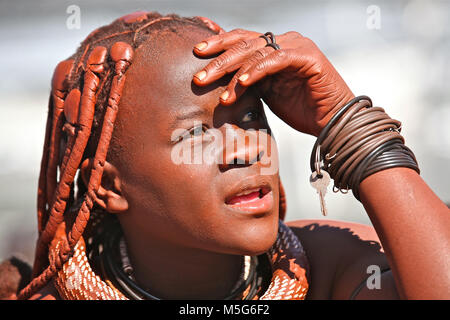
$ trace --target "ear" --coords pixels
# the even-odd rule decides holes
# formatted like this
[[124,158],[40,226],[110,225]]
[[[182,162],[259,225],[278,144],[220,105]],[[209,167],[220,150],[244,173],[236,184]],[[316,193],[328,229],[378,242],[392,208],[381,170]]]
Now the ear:
[[[96,194],[97,196],[96,203],[110,213],[122,213],[128,210],[128,202],[122,194],[122,190],[121,188],[122,182],[116,167],[109,162],[105,161],[101,183]],[[93,165],[93,158],[88,158],[83,161],[81,165],[80,172],[85,186],[88,186],[89,180]]]

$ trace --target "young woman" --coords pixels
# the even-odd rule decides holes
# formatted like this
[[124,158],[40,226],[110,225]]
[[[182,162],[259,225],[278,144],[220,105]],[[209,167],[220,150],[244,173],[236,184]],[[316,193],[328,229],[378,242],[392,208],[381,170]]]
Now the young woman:
[[[414,155],[403,144],[396,121],[379,115],[379,121],[396,125],[388,130],[380,129],[377,120],[365,121],[373,127],[358,127],[358,121],[385,112],[371,107],[370,98],[355,96],[324,55],[311,40],[294,31],[276,36],[238,29],[227,33],[209,19],[198,17],[192,18],[137,11],[91,33],[73,56],[59,64],[53,77],[45,142],[38,192],[38,238],[32,282],[18,295],[23,299],[247,299],[450,298],[450,216],[447,208],[420,177]],[[286,205],[277,170],[262,174],[264,156],[277,154],[264,113],[261,98],[284,122],[301,132],[319,137],[312,161],[313,181],[324,182],[328,171],[339,189],[351,189],[363,204],[375,228],[334,221],[294,221],[286,225],[281,222]],[[259,132],[258,140],[218,150],[221,161],[194,163],[174,163],[173,150],[177,145],[192,148],[205,142],[212,129],[217,133],[239,137],[250,132]],[[375,290],[366,285],[371,265],[382,272]],[[356,141],[346,137],[367,134]],[[355,160],[352,167],[345,163],[346,159]],[[398,148],[386,150],[388,142]]]

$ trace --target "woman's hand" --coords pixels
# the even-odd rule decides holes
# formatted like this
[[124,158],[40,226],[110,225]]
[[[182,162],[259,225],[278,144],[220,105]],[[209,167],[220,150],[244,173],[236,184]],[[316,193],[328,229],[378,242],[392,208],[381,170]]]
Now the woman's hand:
[[259,37],[261,33],[238,29],[229,32],[213,36],[196,45],[194,51],[198,56],[205,57],[218,53],[222,53],[194,76],[194,83],[201,86],[207,85],[229,73],[236,72],[220,99],[222,104],[231,105],[250,85],[255,85],[264,101],[275,114],[292,127],[301,132],[318,136],[321,130],[338,110],[355,96],[332,65],[316,45],[309,39],[302,36],[296,32],[289,32],[275,37],[277,43],[281,49],[277,50],[266,45],[266,40]]

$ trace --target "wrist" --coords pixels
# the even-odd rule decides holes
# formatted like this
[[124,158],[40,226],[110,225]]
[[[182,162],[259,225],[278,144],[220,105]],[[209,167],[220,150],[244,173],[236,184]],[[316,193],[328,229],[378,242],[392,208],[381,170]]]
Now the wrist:
[[320,133],[338,111],[342,109],[345,105],[355,98],[355,96],[347,86],[342,92],[341,96],[337,99],[335,100],[335,104],[332,106],[330,106],[330,109],[324,117],[318,121],[318,128],[316,132],[315,131],[314,136],[318,137]]
[[333,192],[341,191],[345,193],[350,189],[359,201],[358,187],[361,181],[376,172],[395,167],[405,167],[413,169],[420,173],[415,157],[411,150],[404,145],[404,138],[400,135],[401,127],[401,122],[390,118],[381,107],[373,107],[370,98],[366,96],[360,96],[351,100],[334,114],[319,134],[311,155],[310,164],[312,172],[327,171],[334,181]]

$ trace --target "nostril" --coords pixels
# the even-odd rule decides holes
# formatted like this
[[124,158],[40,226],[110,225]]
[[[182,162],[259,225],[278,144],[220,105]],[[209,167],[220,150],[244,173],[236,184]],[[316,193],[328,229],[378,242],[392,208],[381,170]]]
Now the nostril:
[[256,143],[250,143],[243,139],[246,143],[241,146],[238,145],[236,149],[236,144],[229,143],[223,150],[222,156],[223,162],[219,166],[221,171],[224,171],[233,168],[247,167],[259,162],[263,161],[263,157],[265,156],[265,149]]
[[255,163],[261,161],[262,158],[264,154],[264,151],[261,151],[252,157],[251,158],[251,154],[247,154],[240,156],[235,157],[227,164],[238,165],[250,165]]
[[256,162],[262,161],[261,160],[264,155],[264,150],[261,150],[257,155]]
[[241,168],[250,166],[252,164],[244,157],[232,157],[226,160],[223,164],[219,165],[221,171],[223,172],[230,169],[237,168]]
[[233,158],[229,161],[226,164],[230,166],[244,166],[249,164],[249,163],[245,158],[239,157],[235,157],[237,158]]

